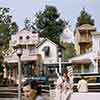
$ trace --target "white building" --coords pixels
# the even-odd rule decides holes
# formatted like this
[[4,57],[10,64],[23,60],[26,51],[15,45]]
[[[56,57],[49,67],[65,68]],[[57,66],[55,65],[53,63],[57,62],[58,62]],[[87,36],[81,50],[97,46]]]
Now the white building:
[[84,75],[84,73],[88,74],[95,73],[100,73],[100,66],[98,62],[99,62],[100,54],[100,32],[92,32],[92,50],[89,52],[79,56],[73,58],[69,60],[71,62],[77,65],[78,64],[82,65],[79,67],[81,68],[76,69],[78,68],[75,68],[76,72],[83,73]]
[[[16,81],[17,77],[17,68],[18,58],[16,54],[16,51],[19,46],[21,47],[22,51],[23,52],[21,57],[22,69],[23,77],[27,76],[30,77],[33,75],[39,75],[40,73],[45,74],[46,74],[48,70],[48,66],[46,65],[51,64],[53,64],[58,62],[58,51],[60,48],[63,56],[63,49],[64,49],[61,45],[57,44],[46,38],[40,38],[38,35],[38,33],[33,33],[32,31],[24,30],[26,29],[22,30],[11,36],[11,39],[9,43],[9,50],[8,50],[6,55],[5,56],[4,62],[6,63],[5,72],[5,77],[6,79],[9,75],[10,77],[11,78]],[[9,69],[7,72],[7,69],[6,69],[8,65],[12,67],[14,69]]]
[[[56,63],[58,62],[58,50],[59,48],[63,48],[64,50],[64,47],[55,43],[50,40],[46,38],[45,38],[38,44],[37,49],[38,47],[38,53],[41,54],[42,58],[43,64],[47,64]],[[46,54],[46,52],[47,50],[48,52],[47,53],[49,54]],[[63,50],[62,52],[62,57],[63,55]]]
[[74,88],[76,91],[75,87],[76,89],[77,84],[81,77],[81,76],[85,76],[83,77],[87,80],[88,84],[88,91],[91,92],[98,92],[96,91],[100,92],[100,87],[99,89],[100,85],[100,32],[91,32],[92,36],[92,47],[91,51],[88,52],[79,56],[77,56],[73,58],[72,58],[69,60],[73,67],[73,70],[74,74],[73,72],[74,82]]
[[70,29],[68,25],[66,25],[63,32],[62,33],[60,37],[60,42],[63,43],[61,42],[66,43],[74,43],[74,34]]

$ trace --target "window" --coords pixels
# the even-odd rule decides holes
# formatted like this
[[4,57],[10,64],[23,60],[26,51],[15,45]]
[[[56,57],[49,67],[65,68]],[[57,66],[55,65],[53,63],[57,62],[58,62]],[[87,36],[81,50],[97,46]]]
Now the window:
[[49,73],[51,74],[55,73],[55,68],[49,68]]
[[30,48],[29,50],[31,55],[32,54],[36,53],[36,48],[32,47],[34,48]]
[[21,40],[24,38],[21,36],[18,38]]
[[26,36],[27,41],[30,37],[28,36]]
[[85,64],[84,71],[85,73],[89,73],[89,64]]
[[77,64],[76,66],[75,64],[74,70],[73,68],[74,73],[81,73],[81,65]]
[[45,46],[43,49],[45,56],[49,56],[50,54],[50,47],[49,46]]

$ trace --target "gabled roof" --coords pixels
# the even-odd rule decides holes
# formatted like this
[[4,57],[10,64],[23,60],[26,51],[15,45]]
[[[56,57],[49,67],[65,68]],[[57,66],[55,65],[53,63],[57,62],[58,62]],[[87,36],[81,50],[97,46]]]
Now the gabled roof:
[[45,38],[43,38],[37,45],[36,47],[38,47],[42,45],[47,39]]
[[[13,53],[7,56],[5,56],[4,61],[4,62],[11,63],[18,63],[18,56],[16,55],[16,51],[13,52]],[[34,61],[38,60],[38,56],[36,55],[31,54],[33,55],[27,55],[26,53],[21,56],[21,60],[22,62],[25,61]]]
[[47,38],[43,38],[37,45],[36,47],[39,47],[40,46],[47,41],[49,41],[56,45],[61,47],[61,48],[65,49],[64,46],[63,46],[60,44],[54,42]]

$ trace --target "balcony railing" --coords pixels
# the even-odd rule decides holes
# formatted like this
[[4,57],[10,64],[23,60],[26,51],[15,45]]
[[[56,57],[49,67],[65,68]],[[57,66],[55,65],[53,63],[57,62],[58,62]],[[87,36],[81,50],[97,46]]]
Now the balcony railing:
[[80,37],[79,42],[91,42],[92,40],[92,38],[90,37]]
[[23,49],[23,55],[27,55],[31,56],[32,55],[37,55],[38,54],[36,49],[31,49],[33,50],[27,49]]
[[11,41],[10,44],[11,46],[24,45],[35,45],[39,42],[36,40],[29,41],[23,40],[19,40],[15,41]]

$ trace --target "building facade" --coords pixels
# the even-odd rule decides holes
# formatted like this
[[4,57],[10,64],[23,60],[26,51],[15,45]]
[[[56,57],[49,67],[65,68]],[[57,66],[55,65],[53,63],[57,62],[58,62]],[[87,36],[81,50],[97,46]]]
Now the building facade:
[[[20,31],[15,34],[12,34],[11,39],[9,42],[9,49],[5,55],[5,60],[4,58],[5,65],[4,74],[4,78],[12,79],[15,83],[16,83],[18,76],[18,58],[16,54],[17,49],[20,47],[21,47],[22,51],[21,61],[22,73],[22,78],[35,76],[44,75],[48,73],[47,71],[49,71],[48,65],[51,64],[57,63],[58,61],[58,52],[60,48],[62,55],[61,59],[62,59],[63,62],[63,49],[64,49],[61,45],[57,44],[46,38],[40,38],[38,35],[38,33],[34,33],[31,31],[29,31],[25,29],[24,29]],[[55,71],[55,68],[54,69]]]
[[[83,75],[86,79],[88,83],[89,92],[90,91],[100,91],[100,87],[99,89],[100,83],[100,32],[91,32],[92,38],[92,47],[91,51],[88,52],[81,55],[75,57],[71,59],[70,58],[70,62],[71,62],[73,66],[74,76],[74,82],[77,83],[78,83],[79,79],[80,81],[80,76]],[[94,87],[94,89],[91,88]]]
[[92,44],[92,36],[91,32],[95,32],[96,31],[96,27],[88,24],[84,24],[76,28],[76,30],[74,34],[75,34],[75,44],[76,54],[78,55],[83,54],[91,50]]

